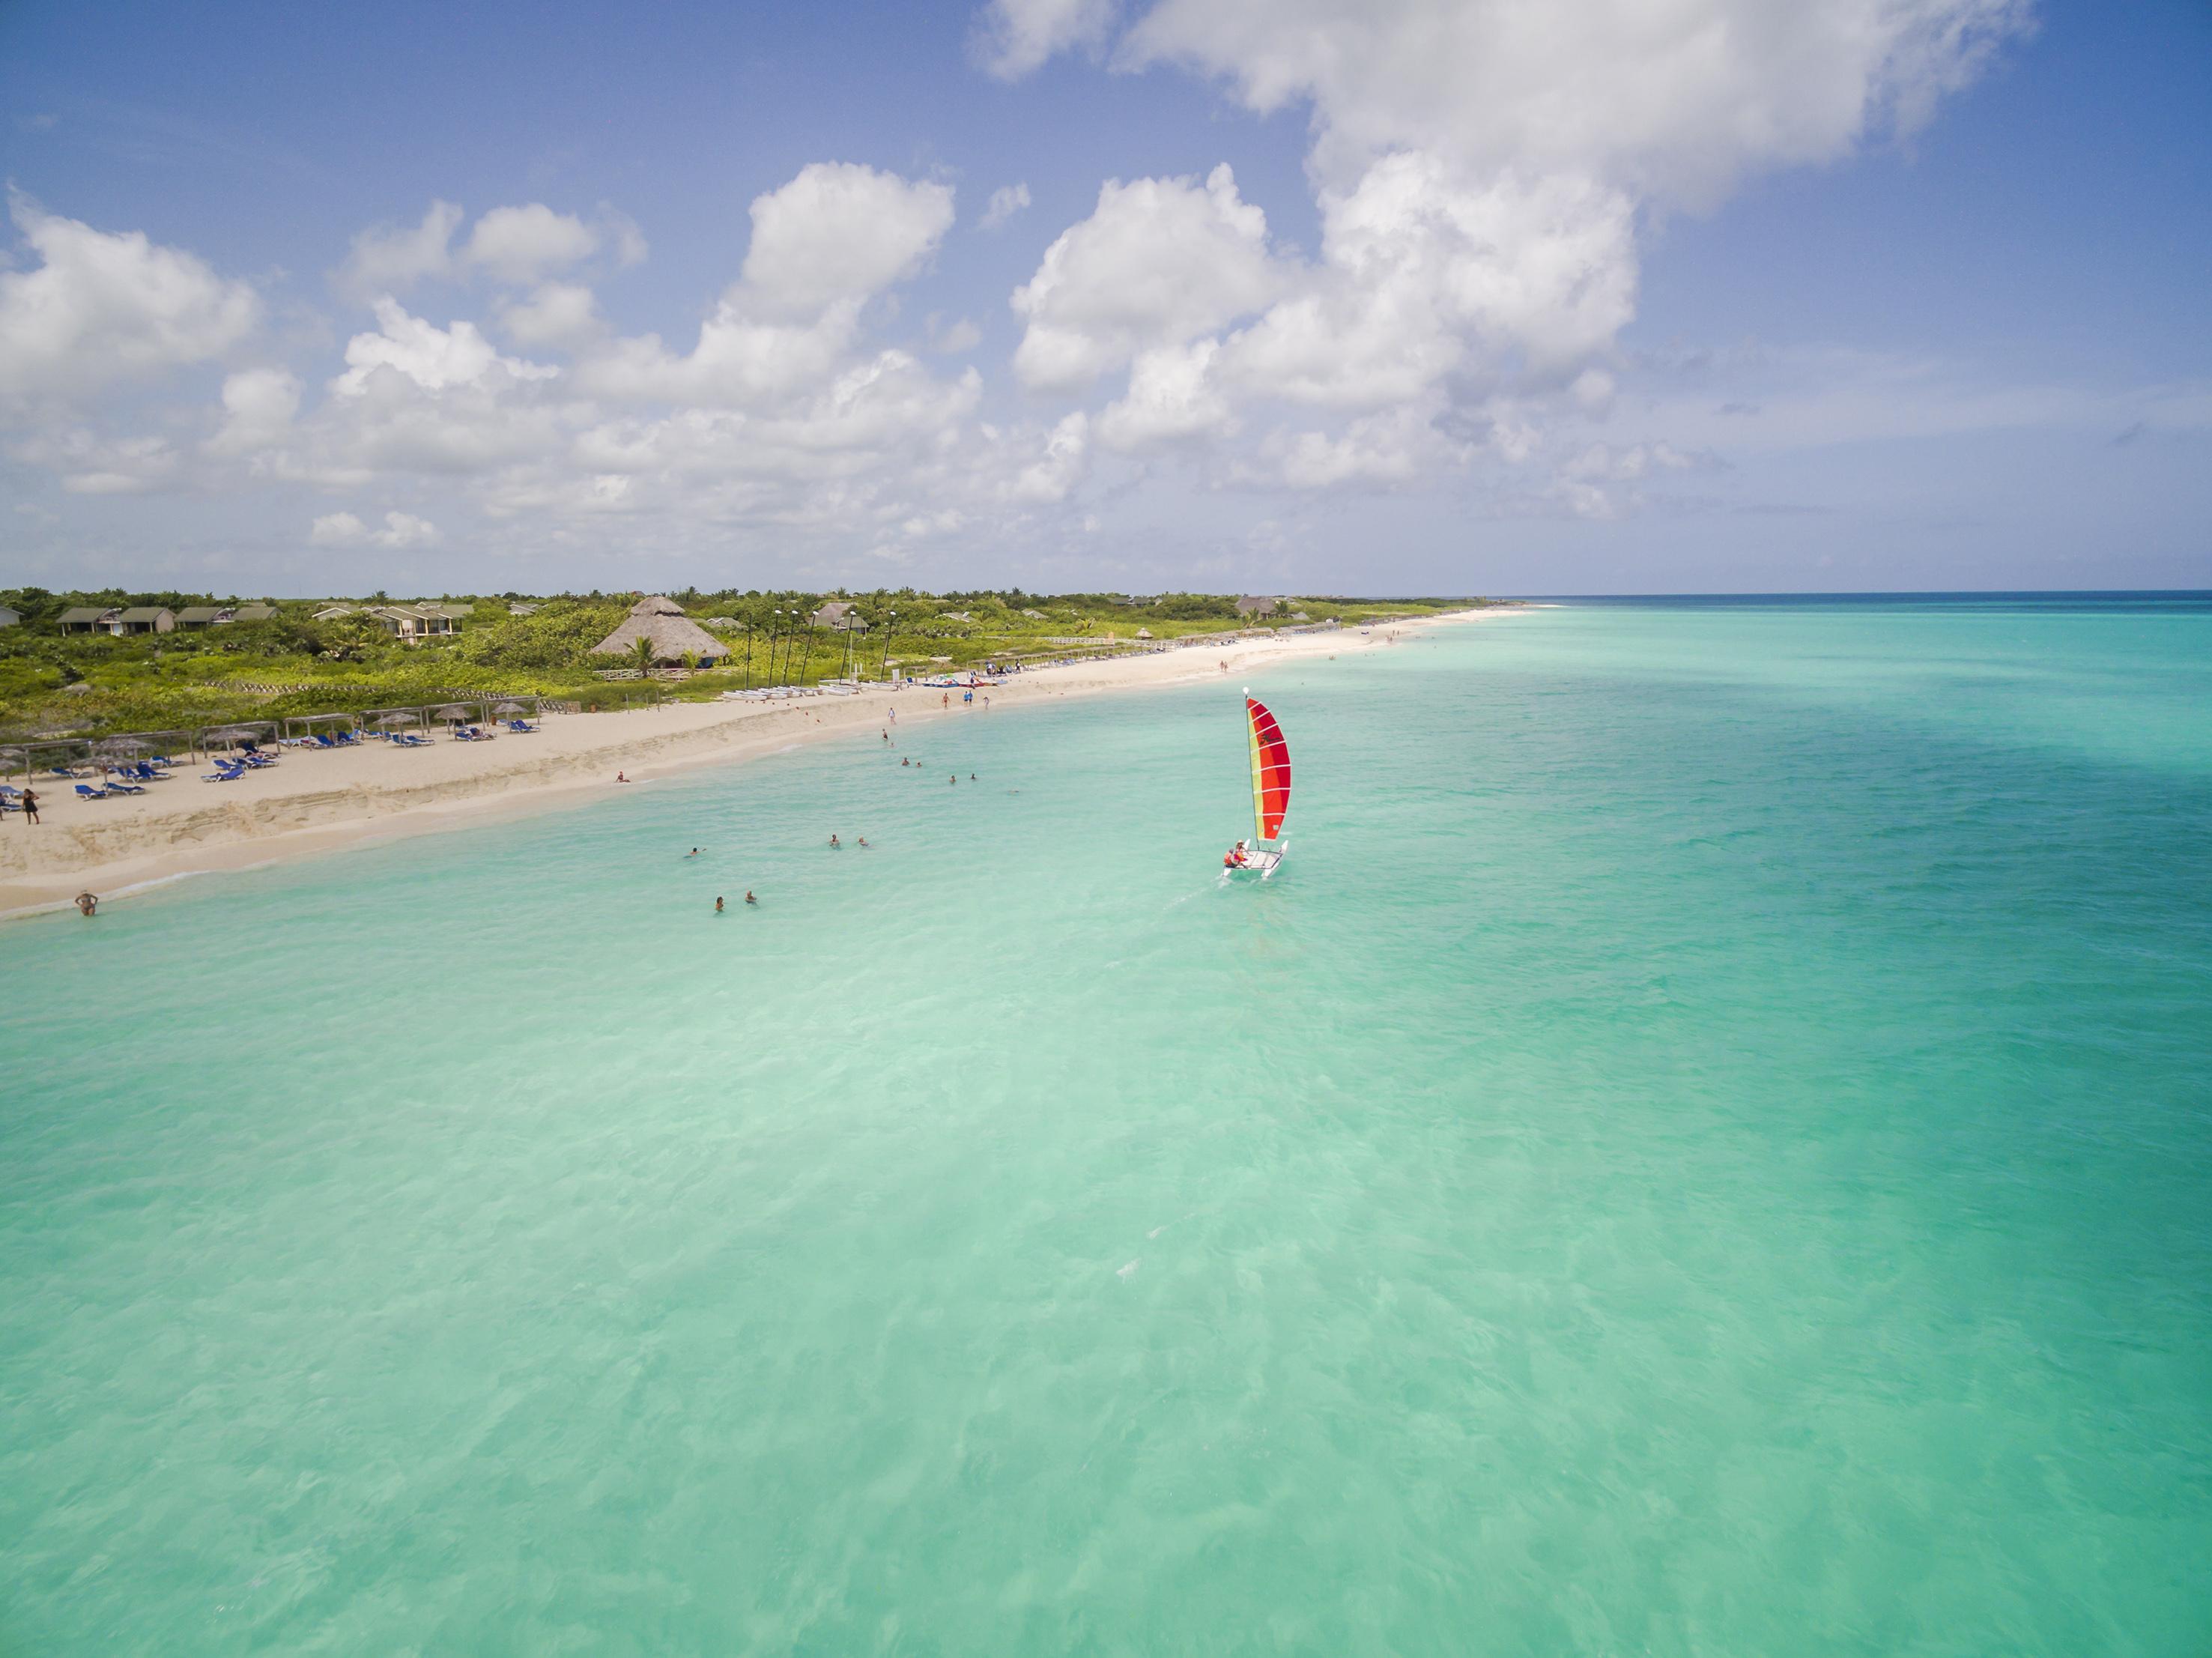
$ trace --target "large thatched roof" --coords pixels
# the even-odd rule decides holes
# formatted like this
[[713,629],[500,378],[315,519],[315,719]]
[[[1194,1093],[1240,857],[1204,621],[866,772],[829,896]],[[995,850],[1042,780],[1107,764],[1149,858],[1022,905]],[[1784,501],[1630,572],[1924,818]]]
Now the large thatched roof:
[[631,608],[630,613],[634,616],[643,615],[660,615],[680,616],[684,613],[682,607],[665,595],[653,595],[641,599]]
[[[645,600],[614,631],[593,649],[593,654],[629,655],[640,637],[651,641],[656,663],[675,663],[688,652],[718,660],[728,655],[728,647],[684,615],[667,600]],[[668,607],[664,611],[646,611],[641,607],[655,603]]]

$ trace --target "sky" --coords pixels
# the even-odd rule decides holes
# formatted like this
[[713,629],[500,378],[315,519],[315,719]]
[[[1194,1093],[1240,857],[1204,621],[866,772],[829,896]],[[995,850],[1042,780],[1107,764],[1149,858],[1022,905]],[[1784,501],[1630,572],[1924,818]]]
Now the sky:
[[994,0],[971,5],[209,5],[0,3],[0,582],[288,594],[799,587],[1530,594],[2212,588],[2212,6],[2176,0]]

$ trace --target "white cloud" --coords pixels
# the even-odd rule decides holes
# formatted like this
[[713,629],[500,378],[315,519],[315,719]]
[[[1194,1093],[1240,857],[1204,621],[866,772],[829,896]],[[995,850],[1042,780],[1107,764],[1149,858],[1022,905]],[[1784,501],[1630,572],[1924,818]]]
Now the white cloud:
[[1079,410],[1063,418],[1052,430],[1045,442],[1042,454],[1018,472],[1007,487],[1006,495],[1014,501],[1044,505],[1062,501],[1081,480],[1086,468],[1089,434],[1089,418]]
[[750,210],[753,229],[742,272],[744,308],[763,316],[812,317],[848,301],[864,299],[918,271],[953,222],[952,187],[932,181],[910,181],[862,165],[823,162],[809,165],[783,187],[755,198]]
[[1134,450],[1164,442],[1234,434],[1237,423],[1218,384],[1210,374],[1220,346],[1210,338],[1183,347],[1162,347],[1140,354],[1133,366],[1127,395],[1103,411],[1097,423],[1099,440],[1110,449]]
[[1017,375],[1032,389],[1073,390],[1152,347],[1178,344],[1265,306],[1281,290],[1285,277],[1267,252],[1265,214],[1240,198],[1231,170],[1224,163],[1201,184],[1189,178],[1109,181],[1103,187],[1094,213],[1054,241],[1030,282],[1014,291],[1011,303],[1028,325],[1013,361]]
[[524,347],[547,346],[574,349],[595,338],[603,332],[592,290],[580,284],[547,283],[536,289],[528,297],[503,303],[499,311],[499,324],[507,337]]
[[979,226],[987,231],[998,229],[1031,204],[1030,192],[1025,182],[1000,187],[991,193]]
[[2027,26],[2028,0],[1674,0],[1663,6],[1618,0],[1555,0],[1543,6],[1485,0],[1160,0],[1131,31],[1121,49],[1127,63],[1177,62],[1226,79],[1249,108],[1270,113],[1298,100],[1311,103],[1322,174],[1342,186],[1382,155],[1400,149],[1431,150],[1468,168],[1582,173],[1667,201],[1711,204],[1747,172],[1835,159],[1873,127],[1908,127],[1925,119],[1937,96],[1971,80],[1995,46]]
[[226,377],[220,396],[225,412],[223,425],[206,446],[210,454],[225,456],[246,455],[282,442],[289,436],[301,401],[302,388],[300,381],[286,369],[264,368],[242,371]]
[[382,528],[372,529],[356,514],[343,511],[315,517],[311,527],[310,542],[319,546],[375,546],[396,549],[433,544],[439,539],[436,526],[426,519],[398,510],[386,512]]
[[11,217],[41,262],[29,271],[0,271],[0,398],[74,399],[124,381],[149,379],[176,368],[215,358],[243,339],[259,320],[260,302],[249,284],[223,279],[191,253],[154,243],[141,232],[104,233],[76,220],[50,214],[19,194],[10,198]]
[[598,250],[599,235],[574,216],[556,213],[542,204],[495,208],[477,220],[460,255],[465,265],[515,285],[527,284],[581,261]]
[[365,302],[380,296],[403,294],[417,281],[451,273],[450,242],[465,213],[459,204],[438,199],[431,204],[419,224],[410,227],[380,226],[363,230],[354,238],[349,257],[334,279],[341,292]]
[[1058,52],[1078,46],[1096,46],[1103,41],[1114,17],[1114,0],[991,0],[980,14],[973,46],[978,61],[993,75],[1010,80],[1030,73]]
[[817,162],[750,204],[753,233],[739,280],[725,291],[690,352],[678,357],[655,333],[613,341],[579,364],[578,384],[593,393],[629,400],[668,400],[693,405],[765,408],[816,392],[848,365],[866,302],[922,267],[953,222],[952,191],[940,183],[907,180],[860,165]]
[[331,389],[341,395],[356,396],[366,390],[373,376],[384,370],[397,373],[428,392],[477,381],[499,370],[518,380],[548,379],[558,375],[557,369],[500,356],[473,323],[457,320],[446,331],[410,314],[393,299],[382,298],[373,308],[380,325],[379,332],[356,334],[345,348],[347,371],[332,382]]

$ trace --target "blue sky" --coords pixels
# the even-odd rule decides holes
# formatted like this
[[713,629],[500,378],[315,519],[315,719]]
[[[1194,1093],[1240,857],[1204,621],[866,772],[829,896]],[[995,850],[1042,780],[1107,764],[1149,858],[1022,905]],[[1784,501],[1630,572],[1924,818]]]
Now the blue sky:
[[2212,586],[2212,12],[2173,0],[2112,8],[2000,0],[994,0],[979,8],[378,8],[66,6],[0,6],[0,164],[11,193],[0,279],[0,580],[283,593],[793,583],[1525,592]]

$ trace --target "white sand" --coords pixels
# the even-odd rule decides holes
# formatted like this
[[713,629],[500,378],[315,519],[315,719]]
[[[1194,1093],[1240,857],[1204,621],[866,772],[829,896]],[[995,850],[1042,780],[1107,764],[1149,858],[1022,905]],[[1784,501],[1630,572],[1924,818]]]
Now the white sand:
[[88,888],[107,901],[136,887],[206,870],[240,868],[376,838],[480,820],[487,812],[526,809],[600,795],[615,787],[617,771],[639,783],[699,764],[741,759],[811,741],[882,728],[895,704],[902,727],[939,717],[983,717],[987,693],[992,716],[1053,698],[1203,680],[1231,680],[1237,672],[1282,659],[1382,647],[1423,625],[1514,615],[1504,608],[1376,628],[1254,641],[1029,671],[967,703],[920,687],[772,704],[678,704],[646,710],[549,717],[534,735],[503,734],[488,743],[464,743],[441,737],[429,748],[402,749],[379,741],[341,751],[283,749],[282,762],[231,783],[204,783],[196,766],[138,795],[86,801],[62,777],[36,780],[42,822],[32,826],[18,814],[0,820],[0,917],[57,906]]

